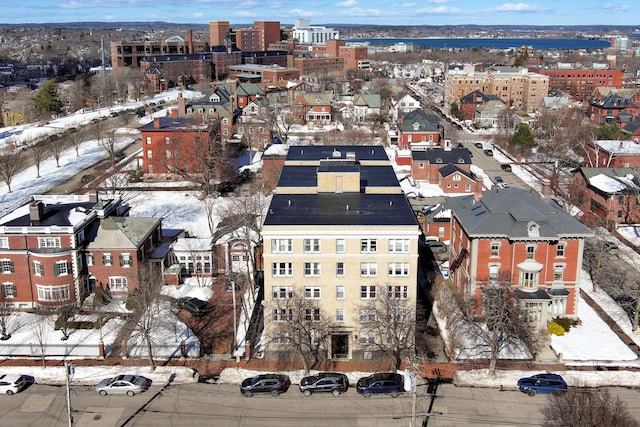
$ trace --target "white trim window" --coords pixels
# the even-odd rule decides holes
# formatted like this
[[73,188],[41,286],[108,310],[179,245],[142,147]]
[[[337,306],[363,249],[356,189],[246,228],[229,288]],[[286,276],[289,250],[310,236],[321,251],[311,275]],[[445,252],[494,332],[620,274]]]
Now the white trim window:
[[320,251],[320,239],[315,238],[313,239],[304,239],[303,242],[303,249],[304,253],[319,253]]
[[339,309],[336,309],[336,322],[341,323],[345,322],[345,310],[341,308],[337,308]]
[[377,289],[375,285],[362,285],[360,288],[360,298],[363,299],[376,299],[376,294]]
[[0,248],[3,249],[9,249],[9,238],[7,237],[0,237]]
[[320,264],[319,262],[305,262],[304,265],[304,275],[307,277],[318,277],[321,275]]
[[[375,332],[371,331],[361,331],[358,340],[359,344],[364,345],[375,344]],[[363,357],[366,359],[370,359],[372,358],[372,354],[370,354]]]
[[273,286],[272,289],[272,299],[277,300],[282,300],[291,299],[293,296],[293,288],[290,286]]
[[389,239],[389,253],[409,253],[410,244],[409,243],[409,239]]
[[498,280],[499,276],[500,266],[499,264],[489,264],[489,280],[493,282]]
[[272,239],[272,253],[292,253],[292,239]]
[[291,262],[281,262],[277,263],[272,263],[272,277],[291,277],[293,274],[293,268]]
[[490,248],[490,256],[493,257],[497,257],[499,256],[500,248],[500,243],[498,242],[492,242]]
[[366,277],[372,277],[377,276],[377,263],[367,262],[362,262],[364,263],[360,263],[360,275]]
[[292,338],[288,332],[275,332],[273,338],[273,343],[277,345],[288,345],[292,343]]
[[37,291],[38,301],[67,301],[70,299],[69,284],[64,284],[66,285],[52,286],[36,285]]
[[129,288],[128,287],[128,281],[127,277],[121,276],[114,276],[109,278],[109,289],[113,292],[128,292]]
[[527,245],[526,248],[526,258],[527,260],[531,260],[535,259],[535,254],[536,246],[534,245]]
[[54,276],[59,276],[68,275],[69,273],[69,263],[66,261],[58,261],[53,265],[54,271]]
[[387,287],[387,291],[390,298],[395,299],[408,299],[408,286],[404,285],[390,285]]
[[293,319],[293,309],[287,308],[274,308],[273,311],[272,320],[275,322],[279,322],[292,321]]
[[17,289],[16,285],[12,282],[6,282],[2,283],[2,293],[3,297],[8,299],[12,299],[17,297]]
[[361,239],[361,253],[377,253],[377,239]]
[[86,253],[85,255],[86,265],[88,266],[92,266],[95,264],[95,260],[93,255],[89,253]]
[[8,259],[1,259],[0,262],[0,273],[13,273],[15,272],[15,268],[14,263],[12,260]]
[[60,248],[61,246],[61,241],[60,237],[39,237],[38,240],[39,248]]
[[312,286],[308,286],[304,288],[304,298],[307,299],[320,299],[321,297],[321,288],[319,287]]
[[336,286],[336,299],[339,300],[344,300],[345,298],[345,286]]
[[402,276],[404,277],[409,276],[409,263],[388,263],[388,275],[393,277]]
[[377,320],[377,313],[375,309],[360,309],[359,312],[359,322],[362,323],[367,323],[376,322]]
[[566,244],[564,243],[558,243],[556,246],[556,257],[560,258],[564,258],[565,256],[566,248]]
[[102,255],[102,262],[104,266],[111,266],[113,263],[113,258],[111,254],[110,253],[106,253]]
[[33,268],[34,274],[36,276],[43,277],[45,273],[43,264],[40,261],[34,260],[32,266],[33,264]]
[[319,322],[320,320],[320,308],[306,308],[304,311],[304,320],[308,322]]
[[336,242],[336,253],[345,253],[345,239],[337,239]]
[[119,257],[119,261],[120,267],[128,268],[132,267],[133,261],[131,254],[126,253],[128,254],[120,254]]
[[565,265],[563,264],[556,264],[553,266],[554,272],[553,281],[556,282],[563,282],[564,280],[564,275]]
[[336,276],[341,277],[343,277],[345,274],[345,267],[344,262],[337,262],[336,265]]

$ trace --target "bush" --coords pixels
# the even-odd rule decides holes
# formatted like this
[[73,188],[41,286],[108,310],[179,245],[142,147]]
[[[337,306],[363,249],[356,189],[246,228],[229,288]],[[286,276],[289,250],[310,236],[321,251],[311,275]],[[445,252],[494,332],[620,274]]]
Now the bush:
[[553,319],[553,322],[563,327],[563,328],[565,332],[569,332],[573,324],[573,320],[565,317],[562,318],[558,317]]
[[565,334],[565,330],[562,326],[557,323],[553,322],[548,322],[548,332],[553,335],[562,336]]

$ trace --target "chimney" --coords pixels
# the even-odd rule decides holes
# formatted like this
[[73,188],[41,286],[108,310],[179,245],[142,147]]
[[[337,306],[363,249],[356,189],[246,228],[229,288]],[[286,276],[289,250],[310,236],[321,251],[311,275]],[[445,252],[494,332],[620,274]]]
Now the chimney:
[[179,114],[178,109],[172,109],[171,112],[171,118],[176,119],[178,118]]
[[98,202],[98,194],[97,189],[96,191],[89,193],[89,202],[94,204]]
[[44,208],[44,203],[40,200],[38,200],[31,203],[30,202],[29,209],[30,221],[33,223],[38,223],[43,220]]
[[549,201],[551,197],[551,183],[549,179],[543,179],[542,182],[542,192],[541,196],[545,201]]
[[179,92],[177,102],[178,100],[178,113],[182,116],[186,115],[186,101],[181,92]]
[[160,118],[154,118],[153,126],[155,129],[159,129],[161,126],[161,122]]
[[188,52],[189,54],[193,54],[194,53],[193,42],[193,38],[192,29],[189,29],[188,32]]

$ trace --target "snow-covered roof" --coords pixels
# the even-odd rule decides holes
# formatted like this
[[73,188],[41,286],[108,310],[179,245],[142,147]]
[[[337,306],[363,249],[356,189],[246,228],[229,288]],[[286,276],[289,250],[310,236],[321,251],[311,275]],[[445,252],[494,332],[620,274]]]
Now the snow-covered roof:
[[619,181],[609,176],[603,174],[599,174],[589,179],[589,184],[594,187],[604,192],[609,193],[614,193],[622,191],[626,188],[626,185]]
[[603,150],[610,153],[619,154],[633,154],[640,155],[640,144],[632,140],[597,140],[593,143]]

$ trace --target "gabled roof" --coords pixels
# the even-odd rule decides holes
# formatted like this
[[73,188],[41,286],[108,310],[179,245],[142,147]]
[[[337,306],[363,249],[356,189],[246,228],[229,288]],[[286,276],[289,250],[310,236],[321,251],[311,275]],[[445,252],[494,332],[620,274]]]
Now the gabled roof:
[[103,249],[128,249],[135,250],[141,247],[155,229],[159,228],[162,220],[161,218],[141,217],[130,217],[108,217],[101,220],[95,236],[87,246],[89,250]]
[[605,195],[628,194],[637,194],[640,190],[640,168],[618,167],[620,168],[598,168],[582,167],[577,170],[578,173],[582,174],[587,182],[589,187],[601,194]]
[[605,109],[612,109],[635,108],[639,107],[629,98],[626,98],[618,94],[612,93],[599,99],[592,99],[589,101],[591,105],[598,108]]
[[328,93],[299,93],[294,101],[296,103],[302,103],[308,105],[331,105],[332,101],[332,94]]
[[450,163],[455,164],[471,164],[471,155],[469,149],[465,148],[451,148],[449,151],[441,148],[434,148],[420,151],[412,151],[412,156],[413,160],[425,160],[429,162],[429,164],[446,164]]
[[622,129],[623,132],[630,134],[635,134],[640,133],[640,118],[636,118],[635,120],[627,123]]
[[266,94],[264,90],[260,84],[246,83],[240,83],[236,90],[236,94],[240,96],[253,96],[262,95]]
[[359,106],[367,106],[371,108],[381,108],[381,98],[379,94],[359,94],[354,97],[353,104]]
[[450,163],[449,163],[438,170],[441,176],[443,177],[447,177],[452,175],[455,173],[459,173],[465,176],[470,179],[474,179],[470,172],[465,171],[458,167]]
[[[520,189],[514,187],[492,191],[485,191],[480,200],[476,201],[473,195],[449,198],[446,202],[446,207],[450,208],[462,227],[471,238],[503,238],[529,240],[555,240],[561,238],[584,238],[594,235],[589,229],[554,203],[545,201],[537,194]],[[529,232],[532,226],[536,229],[535,233]]]
[[[489,101],[494,100],[500,100],[499,96],[489,94],[488,96],[479,90],[476,90],[462,97],[461,103],[466,103],[483,104]],[[479,98],[482,101],[478,101]]]
[[442,129],[439,120],[435,115],[427,113],[420,109],[417,109],[410,112],[400,113],[398,129],[405,133],[416,132],[438,132]]

